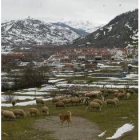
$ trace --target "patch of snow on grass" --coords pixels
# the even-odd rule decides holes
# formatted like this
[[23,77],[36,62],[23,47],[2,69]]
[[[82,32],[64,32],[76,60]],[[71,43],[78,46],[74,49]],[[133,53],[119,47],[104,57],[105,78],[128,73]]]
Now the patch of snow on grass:
[[49,83],[55,83],[63,80],[65,79],[56,79],[52,80],[48,80]]
[[116,139],[120,137],[125,133],[133,130],[134,126],[131,124],[124,124],[122,127],[118,128],[115,134],[111,137],[105,138],[109,140],[112,139],[110,140],[115,139]]
[[[24,100],[29,99],[34,99],[36,97],[34,96],[14,96],[14,99]],[[1,95],[1,101],[6,101],[6,97],[9,95]],[[43,96],[38,96],[41,97]]]
[[[36,100],[32,100],[34,101],[21,102],[16,104],[16,106],[23,106],[32,105],[36,104]],[[10,107],[12,107],[12,104],[10,103],[8,104],[1,104],[1,106]],[[46,99],[42,99],[45,101],[52,100],[52,98],[48,98]]]
[[103,137],[105,135],[106,131],[102,132],[102,133],[97,136],[99,137]]

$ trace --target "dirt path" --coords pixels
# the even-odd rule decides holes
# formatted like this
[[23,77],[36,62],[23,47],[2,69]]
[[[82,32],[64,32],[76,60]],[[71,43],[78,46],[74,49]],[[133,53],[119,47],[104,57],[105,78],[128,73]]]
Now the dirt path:
[[37,130],[48,131],[54,131],[54,132],[51,136],[59,140],[95,140],[97,139],[97,135],[100,134],[100,131],[97,125],[83,118],[77,117],[72,117],[72,125],[68,126],[67,122],[64,123],[62,127],[61,126],[58,116],[54,116],[52,117],[46,117],[46,119],[43,119],[37,120],[35,124],[34,123],[34,128],[39,129]]

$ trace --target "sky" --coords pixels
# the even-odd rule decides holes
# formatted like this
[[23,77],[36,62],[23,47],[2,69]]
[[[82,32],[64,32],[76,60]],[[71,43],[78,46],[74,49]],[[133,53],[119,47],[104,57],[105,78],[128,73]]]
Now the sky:
[[54,20],[61,20],[82,21],[88,21],[96,25],[101,24],[105,24],[107,23],[116,16],[120,14],[125,12],[134,10],[134,9],[138,8],[138,0],[1,0],[1,21],[7,20],[22,19],[29,17],[39,19],[44,19],[49,21]]

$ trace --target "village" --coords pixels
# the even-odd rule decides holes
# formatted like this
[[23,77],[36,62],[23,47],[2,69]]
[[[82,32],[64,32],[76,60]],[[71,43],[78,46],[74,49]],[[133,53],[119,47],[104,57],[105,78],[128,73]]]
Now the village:
[[[138,61],[137,54],[136,50],[132,50],[131,47],[125,49],[119,48],[109,49],[105,48],[99,49],[91,47],[83,48],[76,48],[72,48],[64,49],[64,48],[56,50],[55,52],[50,49],[37,48],[32,51],[28,51],[24,50],[24,51],[5,54],[2,54],[2,93],[3,91],[2,98],[4,95],[4,91],[13,91],[13,95],[18,95],[19,91],[23,96],[30,95],[35,95],[35,92],[29,93],[36,90],[36,94],[39,93],[39,95],[45,95],[43,94],[51,95],[51,92],[63,90],[68,91],[70,87],[73,88],[73,87],[78,89],[86,87],[101,88],[138,88]],[[29,90],[25,87],[27,89],[21,89],[17,87],[16,89],[13,88],[21,77],[24,70],[29,67],[33,69],[43,68],[44,77],[42,85],[38,85],[36,88],[36,85],[32,85]],[[51,55],[48,56],[47,52],[51,51]],[[76,92],[81,92],[80,90]]]

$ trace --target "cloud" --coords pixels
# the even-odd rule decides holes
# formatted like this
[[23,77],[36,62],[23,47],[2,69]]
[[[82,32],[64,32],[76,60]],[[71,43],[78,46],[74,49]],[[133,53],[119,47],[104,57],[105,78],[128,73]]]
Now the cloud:
[[66,19],[73,20],[87,20],[98,24],[99,23],[106,23],[113,18],[118,15],[124,12],[138,8],[138,1],[136,0],[2,0],[1,5],[2,3],[2,18],[9,19],[23,18],[27,18],[29,16],[36,18],[42,17],[45,18]]

